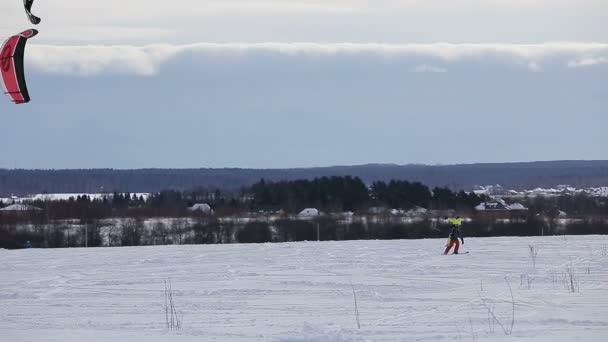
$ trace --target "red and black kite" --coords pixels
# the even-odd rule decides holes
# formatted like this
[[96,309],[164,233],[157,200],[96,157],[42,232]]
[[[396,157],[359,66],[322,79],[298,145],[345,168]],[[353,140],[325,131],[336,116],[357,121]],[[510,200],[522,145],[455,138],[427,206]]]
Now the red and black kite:
[[24,53],[26,41],[39,33],[34,29],[30,29],[9,38],[4,42],[0,51],[0,71],[6,92],[15,104],[27,103],[30,99],[26,84],[24,72]]

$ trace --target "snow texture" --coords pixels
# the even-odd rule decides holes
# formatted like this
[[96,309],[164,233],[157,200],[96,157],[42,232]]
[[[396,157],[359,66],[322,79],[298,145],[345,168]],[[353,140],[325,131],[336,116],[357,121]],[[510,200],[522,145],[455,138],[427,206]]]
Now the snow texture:
[[[470,254],[441,256],[445,239],[374,241],[360,241],[134,247],[117,248],[0,250],[0,329],[3,341],[298,341],[603,341],[608,334],[608,236],[524,237],[468,238],[462,248]],[[183,330],[171,331],[165,325],[164,280],[172,283],[177,311],[183,314]],[[514,311],[512,334],[506,335],[484,306],[484,301],[497,319],[508,331]],[[361,328],[357,328],[353,290],[356,295]]]

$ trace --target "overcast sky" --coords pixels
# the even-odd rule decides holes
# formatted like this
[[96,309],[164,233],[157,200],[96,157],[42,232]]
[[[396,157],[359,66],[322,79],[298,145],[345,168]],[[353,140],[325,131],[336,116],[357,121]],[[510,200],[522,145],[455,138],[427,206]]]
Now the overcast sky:
[[[14,106],[6,95],[0,102],[2,150],[0,167],[36,168],[247,167],[273,168],[378,163],[455,163],[577,159],[608,159],[608,0],[278,0],[106,0],[102,1],[36,0],[32,11],[42,18],[39,35],[29,41],[26,50],[26,72],[32,103]],[[2,0],[0,7],[0,36],[6,37],[31,27],[24,14],[21,0]]]

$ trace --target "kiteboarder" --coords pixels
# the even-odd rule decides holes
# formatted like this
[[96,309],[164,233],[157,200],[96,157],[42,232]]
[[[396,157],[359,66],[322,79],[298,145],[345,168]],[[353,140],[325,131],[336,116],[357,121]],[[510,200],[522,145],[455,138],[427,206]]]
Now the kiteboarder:
[[459,238],[464,246],[464,240],[460,228],[462,224],[462,219],[459,215],[455,218],[447,218],[447,220],[451,225],[451,232],[450,232],[444,253],[444,256],[448,254],[452,247],[454,247],[454,251],[453,254],[458,254],[460,243],[458,240]]

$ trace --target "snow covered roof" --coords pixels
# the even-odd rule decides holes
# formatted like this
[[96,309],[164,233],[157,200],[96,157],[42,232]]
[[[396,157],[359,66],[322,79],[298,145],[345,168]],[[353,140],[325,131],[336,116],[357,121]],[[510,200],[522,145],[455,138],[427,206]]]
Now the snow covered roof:
[[475,207],[475,210],[481,211],[486,210],[528,210],[528,208],[519,203],[507,204],[504,200],[500,199],[496,199],[496,200],[488,202],[482,203]]
[[523,205],[519,203],[514,203],[510,205],[509,206],[509,210],[528,210],[528,208]]
[[191,211],[200,211],[204,213],[208,213],[213,211],[212,210],[209,204],[205,203],[199,203],[195,204],[191,207],[187,208]]
[[415,206],[415,207],[409,210],[408,213],[411,214],[425,214],[429,211],[427,209],[419,206]]
[[508,210],[508,206],[504,200],[499,198],[497,198],[492,201],[482,203],[475,207],[476,210]]
[[306,208],[299,213],[298,216],[305,217],[315,217],[320,215],[320,213],[318,209],[314,208]]
[[608,187],[604,186],[597,187],[577,188],[566,184],[562,184],[552,188],[544,188],[538,187],[534,189],[506,190],[503,189],[498,186],[476,186],[473,192],[479,195],[502,196],[520,197],[529,196],[556,196],[574,194],[585,194],[598,197],[608,197]]
[[39,208],[31,205],[16,203],[18,204],[13,204],[8,206],[4,208],[1,208],[0,211],[36,211],[43,210]]
[[472,191],[477,195],[498,195],[503,194],[505,193],[505,189],[499,184],[494,184],[496,185],[475,186],[475,189]]
[[391,209],[390,212],[391,215],[401,215],[405,214],[405,211],[402,209]]

